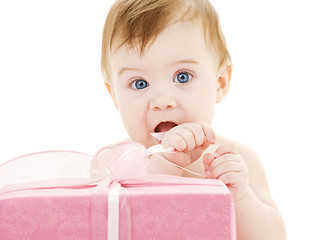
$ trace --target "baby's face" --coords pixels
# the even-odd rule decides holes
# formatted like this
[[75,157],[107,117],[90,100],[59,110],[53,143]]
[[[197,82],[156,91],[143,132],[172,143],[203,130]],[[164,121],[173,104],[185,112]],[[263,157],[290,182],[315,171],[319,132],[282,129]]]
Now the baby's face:
[[121,115],[125,127],[132,140],[139,142],[149,147],[159,142],[149,133],[166,131],[179,124],[193,122],[205,122],[210,123],[213,117],[217,95],[219,71],[217,63],[218,61],[207,47],[201,27],[189,22],[179,22],[167,28],[160,34],[152,45],[145,52],[141,57],[137,50],[123,46],[111,54],[111,63],[112,97]]

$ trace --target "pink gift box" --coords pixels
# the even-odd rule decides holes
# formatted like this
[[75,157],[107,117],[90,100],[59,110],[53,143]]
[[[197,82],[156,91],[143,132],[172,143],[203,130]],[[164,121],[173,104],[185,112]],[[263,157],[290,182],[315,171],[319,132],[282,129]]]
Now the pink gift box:
[[122,240],[131,239],[137,240],[156,239],[221,239],[230,240],[236,238],[235,229],[235,219],[232,195],[224,184],[220,180],[188,178],[164,175],[153,175],[136,179],[121,179],[108,177],[96,182],[85,182],[77,180],[72,184],[64,179],[59,179],[44,183],[40,180],[35,184],[18,184],[0,193],[0,240],[9,240],[13,239],[22,240],[86,240],[90,239],[95,240],[118,239]]
[[[217,180],[204,185],[205,179],[196,179],[198,184],[181,185],[160,184],[156,186],[143,184],[138,186],[126,185],[119,198],[119,239],[227,239],[235,239],[235,227],[232,197],[226,187]],[[48,239],[83,240],[90,239],[103,240],[107,239],[108,223],[108,196],[104,194],[94,194],[96,188],[55,189],[22,190],[0,196],[0,240],[20,239],[43,240]]]

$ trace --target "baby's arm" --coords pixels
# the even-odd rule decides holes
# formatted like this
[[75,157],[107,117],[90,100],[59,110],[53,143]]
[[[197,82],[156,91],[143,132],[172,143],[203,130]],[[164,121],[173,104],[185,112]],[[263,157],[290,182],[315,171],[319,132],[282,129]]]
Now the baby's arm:
[[205,170],[211,172],[211,178],[221,179],[229,188],[233,195],[236,213],[237,229],[237,240],[245,239],[258,240],[278,240],[285,239],[285,227],[281,216],[270,194],[264,170],[258,158],[254,152],[247,147],[239,144],[234,145],[226,144],[218,147],[214,154],[208,153],[204,155],[203,161],[205,166]]

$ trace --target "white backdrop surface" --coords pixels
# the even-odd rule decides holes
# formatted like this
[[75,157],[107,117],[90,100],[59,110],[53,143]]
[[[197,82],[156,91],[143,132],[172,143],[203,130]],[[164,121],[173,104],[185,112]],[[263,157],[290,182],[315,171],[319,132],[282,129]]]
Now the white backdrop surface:
[[[326,203],[325,152],[326,119],[325,110],[326,97],[325,93],[326,83],[326,53],[325,8],[322,0],[298,1],[286,0],[264,1],[230,1],[213,1],[219,14],[234,65],[231,87],[229,94],[223,103],[217,105],[213,126],[218,133],[245,143],[255,150],[263,162],[273,196],[285,220],[289,239],[326,239],[325,226]],[[92,154],[102,146],[127,137],[119,116],[102,81],[100,69],[101,36],[103,26],[111,1],[60,0],[52,1],[30,0],[0,0],[0,164],[17,156],[28,153],[47,150],[72,150]]]

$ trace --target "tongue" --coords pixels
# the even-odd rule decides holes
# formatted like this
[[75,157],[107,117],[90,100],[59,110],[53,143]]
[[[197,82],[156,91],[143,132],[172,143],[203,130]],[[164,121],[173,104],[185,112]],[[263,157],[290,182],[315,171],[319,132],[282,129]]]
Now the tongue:
[[155,132],[164,132],[168,131],[174,127],[177,126],[175,123],[171,122],[163,122],[161,123],[156,127]]

